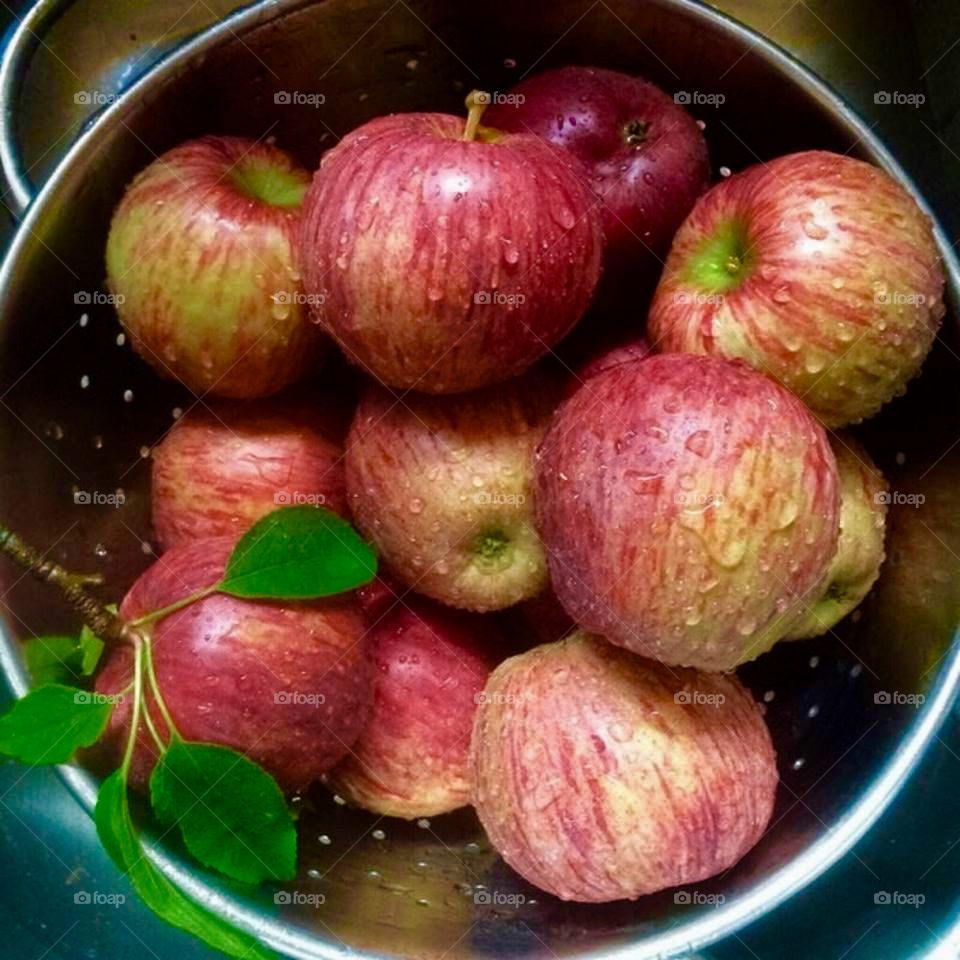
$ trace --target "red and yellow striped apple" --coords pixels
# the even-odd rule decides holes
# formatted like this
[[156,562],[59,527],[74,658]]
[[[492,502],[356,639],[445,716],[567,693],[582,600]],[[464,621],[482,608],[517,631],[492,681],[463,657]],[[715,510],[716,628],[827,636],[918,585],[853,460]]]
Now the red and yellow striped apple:
[[238,398],[265,397],[297,379],[316,361],[323,342],[306,309],[294,249],[302,202],[310,176],[285,152],[272,145],[236,137],[210,136],[184,143],[159,157],[134,179],[114,213],[108,238],[106,256],[109,288],[116,298],[118,316],[136,351],[163,376],[175,378],[192,391]]
[[503,647],[491,618],[450,610],[421,597],[409,597],[378,618],[370,629],[374,666],[374,705],[367,724],[347,756],[326,777],[327,784],[349,802],[375,813],[409,819],[443,814],[470,803],[471,783],[466,763],[474,715],[488,675],[498,661],[497,652]]
[[835,459],[823,428],[794,395],[742,363],[673,353],[622,364],[588,380],[556,413],[537,453],[536,488],[539,527],[547,550],[553,589],[568,612],[579,625],[639,654],[670,664],[723,671],[761,655],[783,636],[805,605],[820,595],[837,544],[841,494]]
[[358,527],[377,547],[388,570],[401,582],[445,604],[481,612],[504,608],[538,594],[547,584],[546,561],[534,523],[533,454],[557,400],[559,386],[535,371],[522,378],[481,391],[450,397],[410,394],[399,400],[383,388],[372,387],[361,401],[348,436],[345,471],[349,505]]
[[534,136],[501,132],[477,125],[483,104],[473,103],[470,120],[431,112],[378,117],[353,131],[324,156],[305,201],[300,245],[306,291],[321,301],[316,312],[322,326],[339,343],[348,358],[387,386],[436,393],[463,392],[512,377],[531,365],[572,328],[584,312],[599,277],[603,238],[595,201],[566,153]]
[[153,452],[151,507],[155,534],[162,550],[181,542],[202,537],[225,535],[239,536],[260,518],[281,506],[316,504],[346,515],[342,434],[333,415],[308,403],[269,400],[254,404],[223,402],[195,406],[177,422]]
[[778,779],[775,753],[760,708],[735,677],[662,666],[581,632],[504,661],[490,676],[476,717],[471,746],[475,807],[491,842],[508,864],[529,882],[561,899],[593,903],[628,899],[711,877],[735,865],[759,840],[771,818]]
[[[259,601],[213,594],[165,617],[152,626],[153,658],[162,694],[178,730],[186,739],[220,744],[244,753],[271,773],[286,791],[302,790],[343,758],[364,727],[373,701],[373,671],[364,615],[353,595],[296,603]],[[120,607],[120,614],[128,621],[165,607],[219,581],[236,540],[232,536],[189,541],[165,553],[134,583]],[[110,651],[95,684],[101,694],[117,693],[129,684],[133,667],[132,647],[119,645]],[[157,758],[154,743],[146,730],[140,729],[130,776],[136,786],[145,786]],[[104,743],[118,761],[126,740],[132,706],[128,698],[115,707]],[[167,728],[150,695],[146,699],[155,725],[163,734]]]
[[791,627],[785,639],[802,639],[821,635],[829,630],[861,604],[878,578],[885,555],[885,525],[889,493],[885,479],[864,448],[847,433],[831,436],[831,443],[837,462],[841,491],[841,504],[838,547],[828,572],[826,586],[821,596],[811,599],[798,620]]
[[657,349],[742,359],[799,395],[826,425],[839,426],[872,416],[883,404],[904,391],[930,349],[944,313],[944,276],[930,221],[906,189],[880,169],[862,161],[820,150],[784,156],[755,166],[718,184],[700,199],[676,235],[649,313],[648,332]]

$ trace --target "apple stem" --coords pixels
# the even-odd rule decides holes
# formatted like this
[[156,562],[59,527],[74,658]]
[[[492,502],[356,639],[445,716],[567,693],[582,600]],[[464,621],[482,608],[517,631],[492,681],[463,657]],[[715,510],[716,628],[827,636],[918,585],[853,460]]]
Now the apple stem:
[[475,139],[479,128],[482,115],[491,101],[491,94],[478,90],[472,90],[465,99],[468,114],[462,139],[467,142]]
[[102,575],[75,574],[46,559],[33,547],[8,528],[0,524],[0,551],[39,580],[56,585],[89,627],[102,641],[133,643],[136,635],[121,618],[111,612],[86,590],[88,586],[102,583]]
[[649,123],[641,120],[634,119],[625,124],[623,130],[623,134],[625,143],[630,146],[638,146],[644,143],[646,139],[649,127]]

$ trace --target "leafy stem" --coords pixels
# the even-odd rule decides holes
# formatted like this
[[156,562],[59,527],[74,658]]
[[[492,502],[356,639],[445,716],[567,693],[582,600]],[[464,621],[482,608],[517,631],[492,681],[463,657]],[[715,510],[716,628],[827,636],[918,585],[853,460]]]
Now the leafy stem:
[[133,643],[135,631],[89,592],[86,587],[103,583],[100,574],[74,574],[46,558],[7,527],[0,523],[0,551],[40,580],[57,586],[97,636],[106,641]]

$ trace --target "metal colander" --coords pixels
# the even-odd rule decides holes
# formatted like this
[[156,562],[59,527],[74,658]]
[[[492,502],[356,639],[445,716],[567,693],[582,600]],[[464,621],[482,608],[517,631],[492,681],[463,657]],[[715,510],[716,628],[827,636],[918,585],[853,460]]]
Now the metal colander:
[[[1,270],[0,514],[57,560],[76,570],[103,569],[115,600],[150,562],[149,455],[178,413],[198,401],[179,386],[161,382],[123,343],[112,306],[102,302],[105,240],[111,211],[131,177],[158,154],[189,137],[212,132],[274,138],[310,167],[336,138],[367,119],[392,110],[461,110],[464,93],[473,86],[506,90],[528,72],[576,62],[643,74],[670,92],[707,91],[724,96],[722,106],[702,110],[714,166],[736,168],[789,151],[820,148],[852,153],[904,175],[866,127],[820,81],[760,37],[701,5],[675,0],[592,4],[574,0],[524,6],[499,0],[468,8],[433,0],[271,0],[237,13],[166,58],[88,127],[32,204]],[[219,884],[165,845],[154,852],[159,863],[210,905],[297,957],[660,957],[697,948],[736,929],[800,889],[853,845],[894,795],[946,714],[960,674],[960,656],[950,647],[960,615],[960,459],[952,454],[950,353],[960,353],[950,313],[939,343],[911,392],[858,432],[900,496],[891,509],[884,577],[863,609],[819,641],[784,644],[740,672],[766,708],[783,777],[774,819],[761,844],[733,869],[682,897],[673,890],[632,903],[588,906],[562,903],[522,882],[490,849],[471,810],[412,824],[350,810],[319,788],[301,800],[301,870],[294,884],[250,891]],[[40,586],[4,565],[6,604],[2,666],[18,691],[26,684],[16,638],[75,627],[74,619]],[[75,491],[125,495],[124,506],[75,504]],[[64,771],[83,802],[91,805],[96,784],[86,772]],[[323,105],[275,103],[281,92],[323,93]],[[957,265],[941,235],[953,308],[960,280]]]

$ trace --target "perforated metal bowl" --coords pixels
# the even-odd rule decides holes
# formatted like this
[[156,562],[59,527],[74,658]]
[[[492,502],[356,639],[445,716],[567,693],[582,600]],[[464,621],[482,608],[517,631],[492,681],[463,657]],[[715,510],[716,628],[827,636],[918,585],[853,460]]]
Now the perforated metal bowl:
[[[708,8],[679,0],[592,4],[579,0],[524,5],[496,0],[470,7],[433,1],[275,0],[240,11],[166,58],[88,127],[32,203],[0,272],[0,463],[0,514],[57,559],[75,569],[103,568],[115,599],[150,561],[147,458],[151,447],[194,398],[157,378],[117,340],[119,330],[110,305],[96,303],[104,275],[103,250],[110,213],[129,179],[158,153],[191,136],[214,131],[274,138],[311,166],[338,135],[385,111],[459,109],[470,86],[505,90],[528,72],[566,63],[594,64],[646,75],[668,90],[723,94],[723,105],[691,108],[705,121],[714,164],[735,168],[793,150],[823,147],[864,157],[906,180],[893,158],[837,97],[779,49]],[[198,896],[285,953],[299,957],[661,957],[697,948],[735,930],[795,893],[849,849],[890,802],[948,711],[960,674],[960,656],[951,645],[960,616],[960,465],[952,452],[955,399],[951,367],[958,350],[952,312],[924,374],[908,393],[860,432],[902,498],[891,510],[886,572],[863,612],[820,641],[783,645],[741,672],[768,710],[783,778],[774,821],[760,845],[735,868],[678,904],[672,891],[636,902],[597,906],[566,905],[525,885],[491,852],[470,810],[421,824],[382,820],[344,808],[320,790],[303,800],[301,876],[287,891],[323,895],[324,900],[224,887],[180,860],[178,850],[158,849],[155,858]],[[40,587],[3,566],[7,611],[0,654],[6,675],[18,692],[27,686],[16,638],[75,625]],[[127,495],[123,508],[75,505],[74,490],[111,492],[120,486]],[[96,784],[86,772],[63,770],[82,803],[91,806]],[[323,105],[275,103],[279,92],[323,93]],[[940,235],[955,308],[960,275],[951,251]],[[483,889],[527,898],[515,907],[484,903]]]

